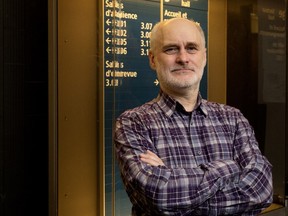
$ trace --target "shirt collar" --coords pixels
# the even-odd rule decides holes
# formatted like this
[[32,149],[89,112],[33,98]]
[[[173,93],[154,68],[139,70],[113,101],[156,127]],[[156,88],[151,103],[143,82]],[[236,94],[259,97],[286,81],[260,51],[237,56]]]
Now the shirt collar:
[[[159,94],[157,98],[157,102],[159,106],[164,112],[166,115],[170,117],[177,109],[176,109],[178,105],[182,106],[181,104],[167,94],[160,90]],[[193,109],[193,113],[195,110],[200,110],[206,117],[208,113],[206,106],[206,100],[204,100],[199,92],[196,105],[194,111]]]

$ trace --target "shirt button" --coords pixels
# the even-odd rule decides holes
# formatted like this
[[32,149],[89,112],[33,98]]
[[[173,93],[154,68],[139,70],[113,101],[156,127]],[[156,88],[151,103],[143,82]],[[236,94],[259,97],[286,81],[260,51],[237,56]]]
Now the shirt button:
[[198,155],[202,155],[202,151],[199,150],[197,153]]

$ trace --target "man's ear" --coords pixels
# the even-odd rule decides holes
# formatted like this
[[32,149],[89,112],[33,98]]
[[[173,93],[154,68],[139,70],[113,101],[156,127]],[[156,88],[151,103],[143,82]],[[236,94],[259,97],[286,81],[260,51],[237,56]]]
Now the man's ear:
[[149,52],[148,58],[149,56],[149,62],[151,69],[156,70],[155,57],[151,50]]

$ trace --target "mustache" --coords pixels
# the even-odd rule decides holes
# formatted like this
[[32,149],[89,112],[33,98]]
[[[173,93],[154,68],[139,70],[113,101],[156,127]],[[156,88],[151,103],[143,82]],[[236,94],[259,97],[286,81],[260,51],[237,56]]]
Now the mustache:
[[194,68],[185,66],[181,66],[183,67],[179,67],[171,68],[170,71],[173,72],[181,70],[189,70],[194,71]]

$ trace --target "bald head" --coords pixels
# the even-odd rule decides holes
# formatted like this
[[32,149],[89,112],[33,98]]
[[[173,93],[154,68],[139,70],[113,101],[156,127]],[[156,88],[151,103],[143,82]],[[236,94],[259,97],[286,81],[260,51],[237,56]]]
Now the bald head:
[[163,33],[164,33],[166,28],[173,28],[180,25],[181,26],[182,24],[184,29],[185,27],[190,25],[193,26],[196,31],[200,34],[203,47],[205,47],[205,36],[203,30],[200,25],[200,24],[192,20],[190,20],[183,18],[172,18],[158,23],[154,26],[151,32],[150,39],[150,51],[154,52],[156,48],[159,43],[163,38]]

